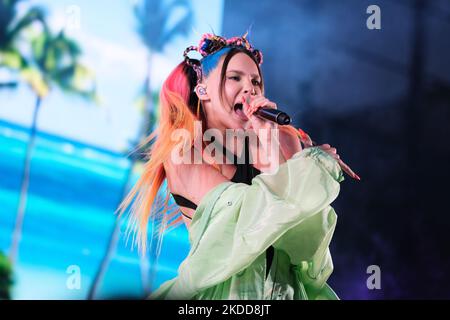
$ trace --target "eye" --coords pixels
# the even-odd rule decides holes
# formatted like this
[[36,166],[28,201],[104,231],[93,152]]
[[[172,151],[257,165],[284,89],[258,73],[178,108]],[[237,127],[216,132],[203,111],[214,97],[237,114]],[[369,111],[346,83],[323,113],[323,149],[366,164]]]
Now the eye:
[[260,81],[253,79],[253,84],[259,86],[260,86],[261,82],[260,84]]
[[235,80],[236,81],[240,81],[240,77],[238,76],[231,76],[227,79]]

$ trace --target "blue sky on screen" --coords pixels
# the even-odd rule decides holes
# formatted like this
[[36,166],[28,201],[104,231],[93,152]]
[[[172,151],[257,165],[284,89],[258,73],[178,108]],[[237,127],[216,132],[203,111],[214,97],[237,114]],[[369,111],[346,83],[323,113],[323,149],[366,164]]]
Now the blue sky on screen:
[[[147,52],[136,32],[136,22],[132,8],[136,1],[126,0],[117,0],[113,1],[63,0],[57,1],[42,0],[22,2],[19,12],[23,12],[31,5],[43,5],[47,10],[49,22],[53,31],[65,30],[68,35],[78,40],[83,51],[82,62],[95,71],[98,90],[102,103],[97,105],[63,93],[56,88],[43,102],[38,121],[38,129],[47,132],[115,151],[124,151],[137,134],[141,119],[139,111],[135,103],[145,78]],[[220,35],[221,30],[223,9],[223,0],[214,0],[206,2],[201,0],[191,0],[194,13],[194,25],[189,37],[179,37],[167,46],[163,54],[155,56],[153,61],[152,80],[157,89],[165,77],[182,58],[182,52],[187,46],[197,44],[202,33],[214,31]],[[22,84],[17,90],[0,91],[0,118],[28,127],[31,123],[35,99],[31,90]],[[72,5],[79,9],[80,28],[67,28],[69,19],[74,16]],[[183,12],[174,12],[174,20]],[[9,76],[2,73],[0,80],[4,80]]]

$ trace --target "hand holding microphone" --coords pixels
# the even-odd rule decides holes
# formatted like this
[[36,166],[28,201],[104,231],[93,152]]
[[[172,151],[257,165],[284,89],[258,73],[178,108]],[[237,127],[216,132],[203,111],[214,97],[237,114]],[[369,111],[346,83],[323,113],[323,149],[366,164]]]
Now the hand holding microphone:
[[[279,165],[286,162],[286,160],[279,147],[278,127],[277,116],[279,115],[276,104],[263,96],[243,97],[241,98],[242,106],[242,110],[248,119],[246,126],[246,129],[251,129],[257,136],[262,150],[262,154],[264,162],[268,161],[264,169],[260,168],[261,171],[266,172],[275,172]],[[282,121],[280,117],[278,121]]]
[[[261,95],[260,97],[255,98],[252,102],[246,101],[244,97],[242,97],[242,102],[243,104],[247,103],[249,108],[249,114],[257,116],[265,120],[271,121],[280,125],[288,125],[292,122],[290,116],[286,113],[280,110],[278,110],[276,104],[270,101]],[[245,108],[243,108],[243,109],[245,113]]]
[[[275,128],[278,124],[283,125],[288,125],[291,121],[290,117],[285,113],[277,109],[277,105],[264,97],[260,96],[255,98],[250,104],[249,98],[247,101],[242,96],[243,109],[248,118],[252,121],[252,127],[254,122],[258,122],[257,128],[264,127]],[[318,146],[333,157],[339,164],[343,171],[347,173],[351,177],[357,180],[361,180],[359,176],[343,161],[337,153],[335,148],[333,148],[328,144]],[[303,130],[299,129],[301,140],[308,148],[316,145],[307,134]],[[256,119],[256,116],[264,119]]]

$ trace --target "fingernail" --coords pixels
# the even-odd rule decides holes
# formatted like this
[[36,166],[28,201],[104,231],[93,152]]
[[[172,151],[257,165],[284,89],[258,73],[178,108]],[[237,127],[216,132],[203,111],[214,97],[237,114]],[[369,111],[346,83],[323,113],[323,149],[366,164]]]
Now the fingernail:
[[360,181],[362,179],[356,174],[354,174],[356,179]]
[[302,138],[305,139],[306,137],[305,132],[301,129],[299,127],[298,131],[299,131]]

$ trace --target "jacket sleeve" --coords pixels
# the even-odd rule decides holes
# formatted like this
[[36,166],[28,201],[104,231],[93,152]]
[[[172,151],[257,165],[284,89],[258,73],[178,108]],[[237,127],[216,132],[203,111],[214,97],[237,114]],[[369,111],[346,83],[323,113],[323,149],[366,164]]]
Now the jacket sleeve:
[[[225,182],[207,193],[200,203],[194,215],[189,234],[191,245],[190,253],[180,266],[177,278],[170,280],[149,298],[189,299],[202,290],[222,282],[248,266],[272,244],[286,251],[294,261],[310,260],[318,249],[310,248],[306,241],[302,246],[302,253],[296,254],[293,245],[294,238],[288,231],[308,229],[308,224],[316,224],[313,217],[330,211],[330,205],[338,195],[343,174],[337,162],[329,155],[318,147],[304,149],[282,164],[274,174],[262,173],[253,179],[251,184]],[[312,245],[316,246],[327,242],[317,239]],[[326,236],[327,232],[322,232],[318,237]],[[288,236],[287,240],[283,241],[284,234]],[[306,225],[302,229],[302,223]]]

